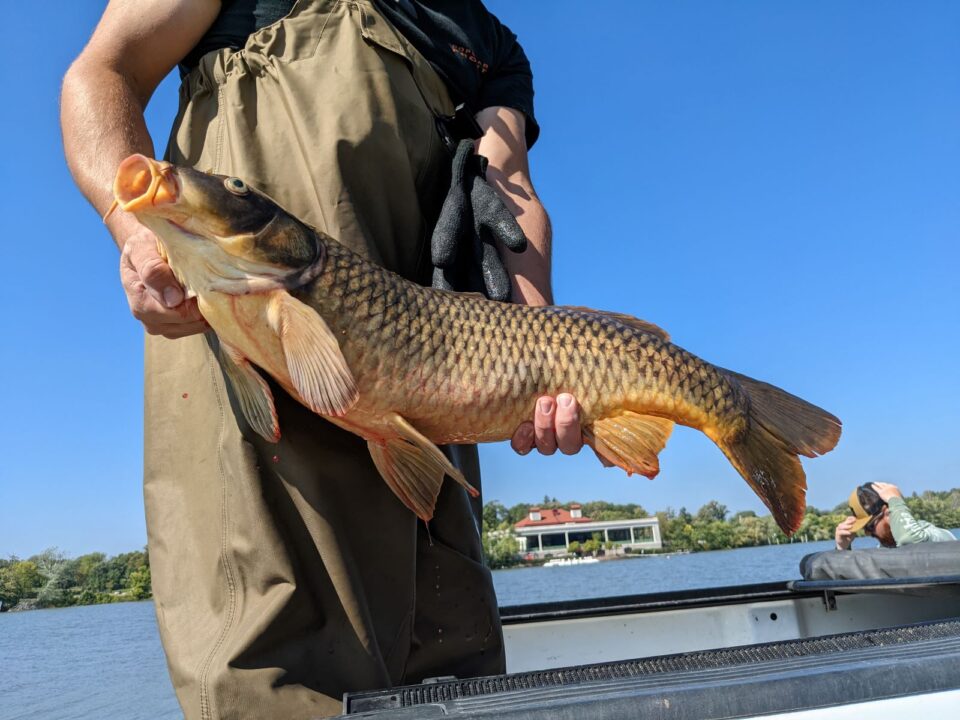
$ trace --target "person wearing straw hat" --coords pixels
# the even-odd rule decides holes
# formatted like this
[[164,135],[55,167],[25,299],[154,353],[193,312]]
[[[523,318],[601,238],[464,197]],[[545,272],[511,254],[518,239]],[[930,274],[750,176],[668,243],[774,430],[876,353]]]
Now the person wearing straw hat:
[[877,539],[882,546],[891,548],[923,542],[953,541],[957,539],[949,530],[939,528],[929,522],[916,519],[906,504],[898,487],[890,483],[874,482],[861,485],[851,493],[848,502],[852,514],[838,524],[835,534],[836,549],[841,550],[850,550],[855,534],[861,531]]

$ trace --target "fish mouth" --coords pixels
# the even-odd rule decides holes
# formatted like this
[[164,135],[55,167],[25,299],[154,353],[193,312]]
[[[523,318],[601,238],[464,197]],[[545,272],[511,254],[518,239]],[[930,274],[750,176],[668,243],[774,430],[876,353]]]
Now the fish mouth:
[[155,160],[140,154],[134,154],[123,160],[118,167],[114,183],[114,202],[104,216],[104,221],[118,208],[128,212],[148,212],[152,208],[160,208],[176,204],[180,194],[175,168],[171,163]]

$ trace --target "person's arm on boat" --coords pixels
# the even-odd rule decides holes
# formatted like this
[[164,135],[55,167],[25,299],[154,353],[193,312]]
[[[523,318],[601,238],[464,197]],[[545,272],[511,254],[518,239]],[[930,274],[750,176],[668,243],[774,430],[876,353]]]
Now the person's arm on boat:
[[[77,186],[102,217],[113,203],[113,179],[120,161],[135,152],[154,157],[154,148],[145,123],[144,110],[157,85],[198,42],[220,11],[220,0],[111,0],[90,40],[64,77],[61,98],[61,122],[66,160]],[[121,280],[132,314],[142,322],[147,332],[174,338],[202,332],[208,328],[193,300],[184,301],[183,289],[158,253],[156,237],[131,215],[117,211],[105,223],[121,252]]]
[[887,504],[889,509],[889,520],[890,528],[897,546],[927,542],[951,541],[956,539],[950,531],[938,527],[929,522],[917,519],[906,504],[899,489],[893,484],[876,482],[871,485]]

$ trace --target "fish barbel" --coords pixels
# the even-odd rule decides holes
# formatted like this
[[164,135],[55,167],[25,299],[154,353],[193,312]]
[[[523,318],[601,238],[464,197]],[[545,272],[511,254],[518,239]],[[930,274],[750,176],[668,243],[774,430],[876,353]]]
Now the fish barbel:
[[534,307],[494,302],[477,296],[424,288],[370,262],[295,217],[238,178],[213,175],[135,155],[121,162],[115,180],[115,206],[132,213],[160,238],[161,251],[219,338],[220,363],[251,429],[271,442],[279,441],[280,431],[272,395],[261,369],[306,407],[365,439],[376,467],[399,499],[422,519],[430,519],[445,474],[476,493],[436,445],[505,440],[530,416],[536,397],[567,392],[578,398],[583,436],[599,455],[630,473],[654,477],[659,471],[658,457],[676,422],[700,430],[712,439],[769,509],[784,532],[794,533],[804,519],[806,482],[798,455],[812,457],[831,451],[839,440],[842,424],[832,414],[773,386],[712,365],[672,343],[660,327],[626,315],[568,306]]

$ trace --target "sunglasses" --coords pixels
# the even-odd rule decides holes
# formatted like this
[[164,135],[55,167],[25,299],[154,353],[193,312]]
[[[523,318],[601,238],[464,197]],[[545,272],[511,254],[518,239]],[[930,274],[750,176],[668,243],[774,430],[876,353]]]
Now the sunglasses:
[[875,531],[877,523],[883,518],[884,515],[883,508],[879,513],[872,516],[870,521],[864,526],[863,530],[868,534],[873,535]]

